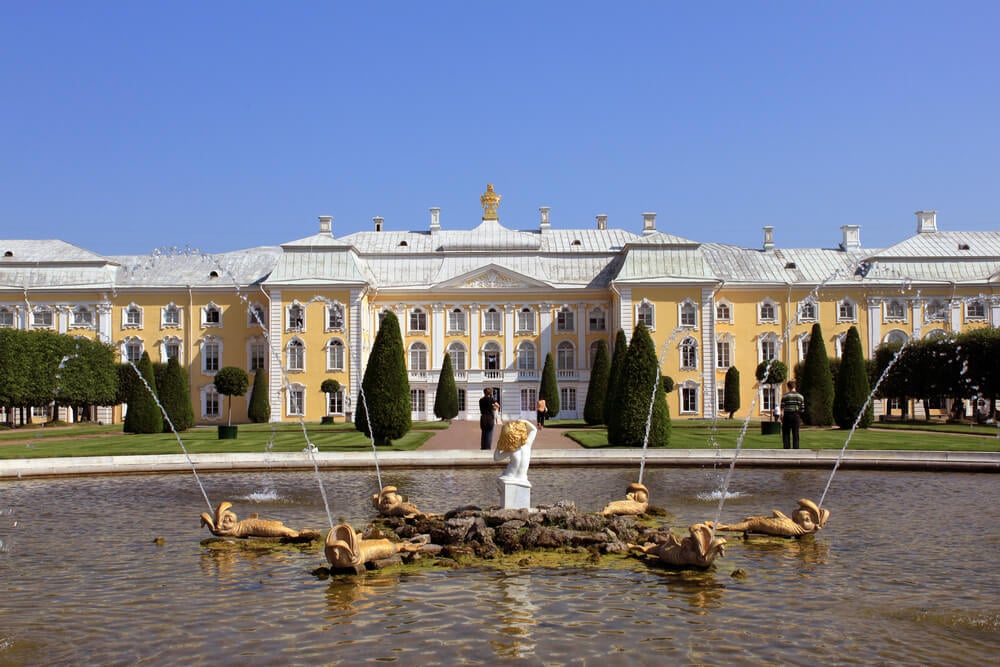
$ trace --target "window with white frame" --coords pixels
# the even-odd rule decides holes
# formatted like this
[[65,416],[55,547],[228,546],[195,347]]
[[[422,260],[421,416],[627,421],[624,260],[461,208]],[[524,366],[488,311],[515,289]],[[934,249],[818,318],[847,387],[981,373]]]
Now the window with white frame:
[[181,327],[181,320],[180,309],[174,302],[164,306],[161,312],[161,319],[162,327],[167,328]]
[[447,351],[451,360],[452,366],[454,371],[462,371],[466,370],[466,347],[461,343],[456,341],[450,344]]
[[215,374],[220,368],[220,362],[222,354],[222,346],[220,341],[213,337],[205,339],[202,343],[202,372],[206,374]]
[[846,298],[838,303],[838,322],[852,321],[856,321],[857,313],[857,308],[855,303],[849,298]]
[[936,321],[942,321],[946,319],[948,314],[948,307],[945,301],[941,299],[932,299],[928,304],[926,308],[926,316],[927,320]]
[[589,346],[588,355],[588,368],[593,369],[595,365],[596,356],[600,345],[600,341],[595,341]]
[[733,311],[731,303],[726,300],[721,300],[716,305],[716,321],[732,323],[732,315]]
[[518,312],[517,331],[519,333],[534,333],[535,329],[535,313],[529,307],[524,307]]
[[326,306],[326,330],[343,331],[345,326],[345,310],[342,304],[335,302]]
[[305,416],[305,388],[299,384],[293,384],[288,386],[287,397],[287,412],[289,416]]
[[287,308],[287,330],[292,331],[301,331],[305,329],[305,307],[298,303],[294,303]]
[[777,405],[776,394],[776,385],[765,385],[760,388],[761,396],[761,412],[765,414],[773,413],[774,410]]
[[296,338],[289,341],[286,348],[286,367],[288,371],[305,371],[305,347],[302,341]]
[[221,403],[220,394],[212,383],[202,389],[202,409],[203,417],[210,419],[216,419],[220,417],[221,413],[220,409]]
[[716,343],[717,347],[716,354],[716,368],[726,370],[732,365],[732,338],[727,336],[719,338]]
[[564,412],[575,412],[577,409],[577,392],[575,387],[560,387],[560,410]]
[[567,306],[563,306],[557,313],[556,318],[556,331],[562,333],[573,332],[575,329],[575,321],[574,314],[571,308]]
[[974,299],[969,301],[965,302],[966,316],[966,320],[971,321],[982,321],[986,319],[986,305],[984,299]]
[[0,327],[5,328],[12,328],[14,325],[14,313],[11,309],[7,308],[0,308]]
[[697,326],[697,306],[691,299],[685,299],[679,306],[679,322],[680,326],[689,328]]
[[222,325],[222,311],[220,307],[214,303],[210,303],[202,309],[202,326],[211,326],[213,327]]
[[766,361],[777,358],[778,352],[778,336],[772,333],[763,335],[758,339],[759,355],[759,362]]
[[644,299],[636,308],[636,323],[645,325],[649,329],[654,329],[654,308],[651,302]]
[[570,341],[562,341],[557,345],[556,352],[556,366],[557,370],[574,370],[576,367],[576,360],[575,347]]
[[250,341],[249,350],[249,367],[251,371],[255,371],[267,368],[267,361],[269,349],[267,342],[257,339]]
[[885,319],[888,321],[906,321],[906,307],[903,301],[896,299],[892,299],[884,304],[885,310]]
[[483,329],[484,333],[488,333],[499,334],[502,330],[502,322],[503,318],[502,313],[495,308],[489,307],[483,314]]
[[256,327],[267,328],[267,318],[265,308],[258,304],[253,304],[248,309],[248,327],[252,328]]
[[143,345],[142,340],[136,337],[128,337],[123,343],[123,350],[126,361],[134,364],[138,364],[141,358],[143,350]]
[[717,393],[717,402],[716,406],[717,412],[723,412],[725,404],[725,389],[724,384],[719,384],[716,389]]
[[799,361],[803,360],[807,357],[810,341],[810,335],[804,334],[798,337],[798,343]]
[[426,392],[422,389],[411,389],[410,393],[411,403],[411,412],[426,412]]
[[764,323],[767,322],[777,322],[777,313],[776,302],[768,298],[758,304],[758,322]]
[[345,367],[345,347],[343,342],[339,339],[330,339],[327,344],[327,371],[342,371]]
[[460,333],[464,333],[466,329],[466,313],[460,308],[455,307],[448,314],[448,332],[457,334]]
[[846,331],[834,337],[835,358],[841,358],[843,353],[843,349],[844,343],[846,339]]
[[537,406],[537,396],[536,389],[532,388],[522,388],[520,391],[520,411],[535,413]]
[[536,352],[534,344],[528,341],[524,341],[517,347],[517,366],[519,370],[534,370],[536,367]]
[[51,309],[43,307],[39,307],[32,311],[32,328],[37,329],[52,329],[54,326],[54,311]]
[[458,409],[461,413],[466,411],[466,396],[467,394],[465,389],[458,389]]
[[501,348],[496,342],[490,341],[483,346],[483,369],[489,371],[501,370]]
[[123,314],[123,327],[128,328],[137,328],[142,326],[142,308],[133,303],[125,308]]
[[423,371],[427,370],[427,345],[419,341],[412,344],[409,351],[409,371]]
[[410,311],[409,320],[409,332],[427,332],[427,316],[425,311],[421,308],[415,308]]
[[883,340],[884,343],[891,344],[897,344],[901,345],[906,343],[909,338],[907,334],[900,330],[896,329],[887,333]]
[[181,347],[179,338],[175,336],[170,336],[165,338],[163,343],[164,361],[168,361],[171,359],[177,359],[180,363],[180,351]]
[[681,401],[680,410],[681,414],[693,414],[698,412],[698,388],[696,384],[690,383],[684,383],[680,388],[680,397]]
[[818,317],[818,308],[817,304],[813,299],[809,298],[799,303],[799,321],[805,322],[808,321],[816,321]]
[[72,317],[73,326],[79,328],[92,328],[94,324],[94,312],[85,306],[78,306],[73,310]]
[[680,364],[681,370],[693,370],[697,369],[697,343],[693,337],[686,337],[679,343],[680,357]]
[[344,392],[342,388],[336,392],[327,394],[327,414],[344,414]]
[[589,330],[592,332],[603,332],[607,330],[607,315],[604,309],[600,307],[596,307],[589,311],[588,319],[589,325]]

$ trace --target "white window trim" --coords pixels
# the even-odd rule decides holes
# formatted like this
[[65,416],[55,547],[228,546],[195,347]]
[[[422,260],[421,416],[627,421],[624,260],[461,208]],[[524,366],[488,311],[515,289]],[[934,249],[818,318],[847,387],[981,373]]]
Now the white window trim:
[[716,351],[716,370],[725,371],[730,367],[734,365],[733,361],[735,358],[735,337],[731,334],[728,333],[717,336],[715,345],[724,344],[728,347],[729,359],[730,363],[725,366],[720,366],[718,351]]
[[[735,310],[733,303],[727,298],[717,300],[715,310],[717,322],[723,322],[731,324],[733,323]],[[725,306],[728,310],[729,314],[728,317],[719,317],[718,310],[720,306]]]
[[[595,307],[586,311],[587,323],[587,330],[591,333],[603,333],[607,331],[608,327],[607,323],[608,321],[608,311],[601,306],[595,306]],[[591,314],[596,312],[601,314],[601,319],[604,323],[604,327],[599,329],[591,327]]]
[[[499,335],[503,333],[504,315],[503,310],[494,305],[489,305],[481,311],[481,330],[484,335]],[[499,323],[499,327],[491,327],[487,326],[487,317],[490,313],[492,311]]]
[[[174,302],[170,302],[161,309],[161,328],[167,329],[172,328],[183,328],[183,309]],[[177,316],[177,322],[169,322],[167,316],[169,312],[175,312]]]
[[213,344],[218,346],[218,361],[219,369],[223,368],[223,340],[220,336],[208,335],[200,341],[201,353],[201,373],[204,375],[214,376],[218,370],[208,370],[206,366],[207,359],[205,350],[208,345]]
[[[305,305],[301,303],[297,300],[293,300],[285,309],[285,332],[305,332],[307,323],[307,313]],[[301,324],[296,324],[297,320],[293,320],[293,311],[300,308],[302,315],[301,320]]]
[[[446,331],[448,335],[465,335],[468,329],[469,323],[468,311],[460,307],[453,307],[446,312]],[[452,315],[457,312],[462,314],[462,327],[460,328],[453,327]]]
[[[430,362],[429,357],[429,350],[427,345],[422,341],[413,341],[407,350],[407,366],[409,371],[423,372],[429,370],[429,366]],[[418,368],[413,365],[413,353],[419,350],[423,350],[423,368]]]
[[[883,305],[883,321],[887,323],[907,323],[909,318],[909,313],[910,309],[905,301],[900,299],[887,299]],[[894,303],[899,304],[902,308],[902,316],[889,315],[889,307]]]
[[[144,315],[143,308],[132,302],[122,309],[122,330],[133,329],[142,329],[143,327]],[[129,323],[129,313],[133,308],[137,310],[139,319],[138,323]]]
[[[577,351],[576,345],[574,345],[571,341],[563,340],[558,343],[555,350],[556,356],[556,370],[562,370],[567,371],[572,370],[576,370],[578,362]],[[569,348],[572,362],[570,366],[564,368],[559,366],[560,351]]]
[[[698,370],[699,356],[698,341],[692,336],[687,336],[678,343],[678,360],[680,371],[694,371]],[[693,365],[686,365],[684,358],[685,347],[690,347],[692,351]]]
[[[562,305],[557,312],[556,310],[555,321],[555,332],[562,334],[574,333],[577,331],[576,320],[576,312],[569,305]],[[569,327],[560,327],[560,315],[568,316],[571,326]]]
[[[221,328],[223,325],[223,309],[213,301],[211,301],[201,309],[201,326],[204,328]],[[218,311],[218,322],[209,322],[208,317],[208,313],[213,310]]]
[[[698,327],[699,310],[698,305],[695,301],[688,297],[677,304],[677,316],[678,326],[687,329],[694,329]],[[682,322],[683,313],[685,306],[690,306],[694,316],[694,324],[686,324]]]
[[[533,309],[529,307],[523,307],[518,309],[516,315],[516,326],[515,335],[534,335],[537,328],[537,312]],[[524,328],[522,325],[522,316],[530,317],[531,323],[529,328]]]
[[[764,298],[756,304],[757,324],[771,324],[779,322],[779,305],[776,301],[769,297]],[[766,305],[770,307],[774,317],[768,319],[763,317],[763,308]]]
[[640,322],[640,309],[646,305],[649,309],[651,322],[645,325],[649,331],[655,331],[656,327],[656,307],[648,298],[644,298],[635,305],[634,314],[634,321],[637,326]]
[[[201,415],[202,419],[213,421],[221,420],[224,412],[223,397],[217,390],[212,382],[202,386],[200,390],[200,401]],[[218,414],[209,414],[207,411],[207,400],[210,394],[217,396]]]
[[[267,316],[267,309],[261,304],[254,302],[249,305],[247,311],[247,326],[250,328],[259,327],[266,330],[268,321]],[[259,322],[254,314],[258,310],[261,316]]]
[[[406,315],[407,333],[411,335],[426,335],[429,330],[429,323],[428,310],[422,307],[418,306],[408,310]],[[417,314],[423,314],[423,329],[412,327],[412,317]]]
[[[306,413],[306,387],[300,383],[289,383],[286,398],[286,416],[305,417]],[[293,395],[301,395],[301,411],[293,411],[293,407],[292,403]]]
[[775,359],[780,359],[781,346],[780,343],[780,336],[773,332],[767,332],[757,336],[757,364],[767,360],[763,356],[763,349],[765,342],[773,342],[775,346]]
[[[983,299],[979,297],[963,301],[963,314],[965,322],[984,322],[987,318],[988,309],[987,302]],[[983,311],[982,315],[970,315],[970,306],[975,304],[982,306]]]
[[[333,338],[330,338],[324,348],[326,363],[326,371],[344,371],[346,367],[347,348],[345,342],[337,336]],[[339,346],[341,349],[341,357],[339,366],[331,365],[330,360],[330,350]]]
[[[469,354],[468,349],[464,343],[460,341],[453,341],[447,347],[446,352],[452,360],[453,372],[464,372],[468,370]],[[456,348],[462,352],[463,358],[462,368],[459,368],[455,361],[454,355],[452,353],[454,348]]]
[[[857,322],[859,307],[857,303],[849,297],[845,297],[837,302],[837,322],[840,323],[848,322],[855,323]],[[842,312],[842,308],[846,305],[851,305],[852,315],[848,317],[845,317]]]
[[[515,362],[518,370],[538,370],[538,350],[533,341],[523,341],[517,345],[515,353]],[[531,366],[522,366],[521,361],[521,351],[530,349],[532,354],[532,362]]]
[[[819,318],[819,304],[816,299],[810,296],[799,302],[797,310],[797,317],[799,322],[816,322]],[[803,312],[805,306],[810,305],[813,307],[814,316],[806,316]]]
[[[290,373],[302,373],[306,371],[307,367],[307,350],[304,341],[297,336],[293,336],[286,344],[284,349],[285,355],[285,363],[286,371]],[[290,352],[293,347],[301,347],[301,368],[293,368],[290,363]]]
[[[347,310],[339,301],[335,300],[324,307],[324,332],[339,331],[345,331],[346,326]],[[338,326],[332,326],[330,323],[331,313],[339,309],[341,324]]]
[[[700,388],[697,382],[691,380],[687,380],[677,386],[679,405],[679,414],[698,414],[698,407],[700,399]],[[693,409],[684,409],[684,394],[685,390],[692,390],[695,392]]]

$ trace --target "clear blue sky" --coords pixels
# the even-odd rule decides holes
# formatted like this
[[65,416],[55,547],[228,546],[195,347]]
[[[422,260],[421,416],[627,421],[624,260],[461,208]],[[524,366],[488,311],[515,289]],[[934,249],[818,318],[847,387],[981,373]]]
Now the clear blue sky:
[[318,215],[333,215],[335,236],[372,228],[371,216],[382,215],[389,230],[426,230],[431,206],[439,206],[444,229],[469,229],[480,223],[479,195],[490,181],[502,195],[501,224],[516,229],[537,229],[539,206],[549,206],[554,227],[593,227],[595,214],[609,214],[609,226],[641,231],[643,211],[657,212],[657,229],[701,241],[760,247],[763,225],[774,225],[778,247],[836,247],[842,224],[860,224],[863,246],[884,247],[915,233],[915,210],[936,209],[942,230],[1000,230],[1000,2],[883,1],[873,2],[348,2],[12,1],[0,5],[0,238],[59,238],[102,254],[146,253],[158,247],[188,245],[210,252],[277,244],[315,233]]

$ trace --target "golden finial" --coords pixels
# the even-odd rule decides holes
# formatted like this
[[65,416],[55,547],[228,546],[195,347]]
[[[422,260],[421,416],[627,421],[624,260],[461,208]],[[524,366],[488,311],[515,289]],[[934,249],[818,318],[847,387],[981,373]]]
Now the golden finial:
[[498,220],[497,210],[502,196],[495,192],[493,184],[488,184],[486,192],[480,198],[483,209],[483,219]]

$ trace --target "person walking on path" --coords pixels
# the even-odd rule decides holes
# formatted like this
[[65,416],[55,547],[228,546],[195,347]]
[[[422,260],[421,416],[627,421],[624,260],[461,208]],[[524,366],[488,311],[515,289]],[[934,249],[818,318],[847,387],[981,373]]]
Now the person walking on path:
[[537,402],[536,411],[537,427],[540,429],[544,428],[544,424],[547,413],[547,406],[545,397],[540,397]]
[[479,406],[481,414],[480,418],[481,440],[481,450],[489,451],[492,447],[492,436],[496,420],[495,412],[500,409],[500,404],[496,401],[490,388],[484,388],[484,395],[479,401]]
[[788,392],[783,395],[780,402],[780,408],[782,428],[783,449],[799,449],[800,439],[801,416],[804,411],[804,396],[796,391],[796,384],[793,380],[787,383]]

